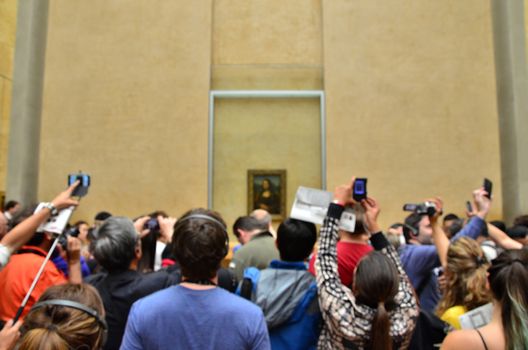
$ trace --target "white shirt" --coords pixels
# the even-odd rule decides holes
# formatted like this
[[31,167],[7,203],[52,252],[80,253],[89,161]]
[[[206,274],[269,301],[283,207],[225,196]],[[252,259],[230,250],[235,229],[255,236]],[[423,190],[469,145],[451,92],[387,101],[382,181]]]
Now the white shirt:
[[0,244],[0,270],[8,263],[11,253],[10,249],[4,245]]

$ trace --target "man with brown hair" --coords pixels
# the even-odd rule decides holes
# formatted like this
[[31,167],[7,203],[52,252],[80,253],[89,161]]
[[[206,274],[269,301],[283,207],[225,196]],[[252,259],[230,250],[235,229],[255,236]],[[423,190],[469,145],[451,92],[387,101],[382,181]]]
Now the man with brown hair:
[[270,349],[270,344],[266,325],[262,311],[250,302],[217,287],[217,272],[222,261],[229,249],[226,225],[218,213],[204,209],[194,209],[182,216],[176,224],[173,239],[173,251],[181,267],[183,277],[180,285],[171,287],[140,300],[134,304],[130,313],[121,349]]

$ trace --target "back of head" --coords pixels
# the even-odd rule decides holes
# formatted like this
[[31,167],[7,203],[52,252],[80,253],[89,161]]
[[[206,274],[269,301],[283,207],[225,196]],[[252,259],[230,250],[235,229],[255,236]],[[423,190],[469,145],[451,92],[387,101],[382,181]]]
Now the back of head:
[[528,215],[520,215],[514,219],[514,221],[513,225],[516,226],[518,225],[528,227]]
[[98,228],[95,234],[96,238],[92,243],[91,250],[98,263],[110,272],[123,271],[129,269],[131,263],[136,256],[136,249],[139,239],[135,227],[130,219],[123,217],[110,217]]
[[112,214],[106,211],[102,211],[100,212],[99,212],[95,215],[94,220],[99,221],[104,221],[112,216]]
[[172,241],[173,252],[181,266],[182,274],[187,280],[209,280],[215,276],[222,260],[227,255],[228,249],[228,237],[225,223],[219,213],[210,210],[198,208],[187,212],[176,223]]
[[[32,216],[38,205],[31,205],[17,212],[11,221],[9,225],[10,229],[11,229],[18,225],[25,220]],[[33,236],[25,243],[25,245],[34,246],[40,246],[44,240],[45,236],[44,232],[35,232]]]
[[456,214],[452,213],[449,213],[444,216],[443,220],[444,224],[447,220],[448,221],[458,220],[459,218]]
[[4,211],[8,211],[16,207],[19,203],[18,201],[13,200],[8,200],[4,206]]
[[387,239],[392,246],[397,250],[399,249],[402,244],[405,244],[405,240],[403,234],[403,224],[401,223],[393,223],[384,234]]
[[503,221],[497,220],[493,220],[495,221],[490,221],[489,223],[494,226],[501,230],[501,231],[506,232],[506,225]]
[[[17,349],[50,349],[54,350],[85,349],[98,349],[103,346],[106,330],[102,320],[104,314],[103,303],[97,291],[90,285],[65,284],[49,287],[42,295],[39,300],[25,318],[24,323],[24,332]],[[52,302],[71,301],[81,304],[97,313],[96,317],[83,310],[67,306],[57,305],[47,305],[39,306],[39,302]]]
[[253,211],[252,211],[250,215],[252,217],[256,218],[261,224],[266,226],[268,228],[272,221],[272,217],[271,214],[267,211],[263,209],[257,209]]
[[399,276],[397,268],[391,260],[379,251],[373,251],[362,258],[357,267],[354,279],[354,293],[358,301],[376,310],[376,314],[372,326],[372,332],[370,338],[370,349],[392,349],[392,340],[389,334],[390,328],[390,320],[387,310],[394,308],[394,298],[397,293],[399,285]]
[[10,228],[12,228],[16,226],[31,216],[32,216],[37,207],[37,205],[31,205],[29,206],[24,208],[16,213],[14,217],[12,219],[10,223]]
[[459,305],[460,306],[465,306],[469,311],[491,301],[491,296],[486,287],[486,277],[489,264],[479,244],[474,240],[468,237],[463,237],[450,244],[447,255],[446,280],[446,286],[444,295],[438,306],[438,314],[440,315],[451,307]]
[[281,223],[277,232],[277,244],[281,260],[293,262],[306,260],[311,253],[317,238],[316,228],[314,224],[299,220],[288,218]]
[[385,233],[385,236],[389,242],[394,248],[394,249],[398,250],[402,244],[401,240],[399,235],[396,235],[389,232]]
[[260,221],[252,216],[241,216],[234,222],[233,227],[233,232],[238,238],[240,234],[238,230],[249,231],[259,230],[260,231],[268,231],[268,225]]
[[523,239],[527,237],[528,233],[528,227],[520,225],[517,225],[507,229],[506,232],[509,237],[513,239]]
[[451,225],[450,224],[447,228],[446,226],[445,232],[448,238],[450,238],[456,235],[464,226],[464,220],[462,219],[453,219]]
[[501,306],[501,315],[504,332],[504,336],[506,340],[506,349],[510,350],[515,349],[523,349],[528,343],[528,319],[526,316],[528,312],[528,251],[524,249],[522,250],[512,250],[501,253],[497,258],[492,261],[492,265],[489,269],[488,281],[494,298]]
[[365,222],[364,219],[364,213],[360,212],[356,212],[356,220],[355,225],[354,232],[342,231],[343,232],[354,235],[358,235],[367,234],[368,232],[366,228]]
[[94,227],[99,227],[104,221],[112,216],[112,214],[108,212],[105,211],[101,211],[96,214],[94,218]]

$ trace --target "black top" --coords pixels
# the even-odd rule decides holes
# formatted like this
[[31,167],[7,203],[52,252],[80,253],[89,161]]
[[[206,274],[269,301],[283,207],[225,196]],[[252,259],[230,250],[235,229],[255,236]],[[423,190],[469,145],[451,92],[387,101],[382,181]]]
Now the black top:
[[94,286],[99,292],[103,301],[106,314],[105,318],[108,325],[108,334],[107,341],[103,349],[108,350],[116,350],[120,347],[130,309],[133,303],[139,299],[162,289],[180,282],[181,275],[178,269],[171,269],[145,274],[141,274],[137,271],[129,270],[117,273],[101,273],[90,276],[84,281]]

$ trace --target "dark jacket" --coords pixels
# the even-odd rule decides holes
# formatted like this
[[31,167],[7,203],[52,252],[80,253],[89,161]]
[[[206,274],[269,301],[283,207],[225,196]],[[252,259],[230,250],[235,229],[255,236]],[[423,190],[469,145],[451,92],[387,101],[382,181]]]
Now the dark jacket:
[[104,347],[105,350],[116,350],[120,347],[130,309],[133,303],[139,299],[162,289],[180,282],[181,276],[178,269],[170,269],[141,275],[138,271],[128,270],[116,273],[98,273],[87,278],[85,282],[94,286],[99,292],[103,301],[106,314],[105,318],[108,325],[108,334],[107,341]]

